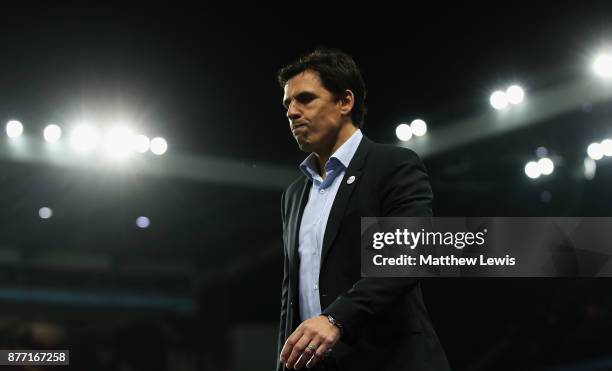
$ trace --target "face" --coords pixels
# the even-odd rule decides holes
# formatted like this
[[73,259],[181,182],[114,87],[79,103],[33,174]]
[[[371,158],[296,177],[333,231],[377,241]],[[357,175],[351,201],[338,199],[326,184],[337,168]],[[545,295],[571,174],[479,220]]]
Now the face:
[[291,131],[301,150],[309,152],[317,152],[326,150],[335,144],[346,109],[343,105],[341,100],[336,100],[335,96],[323,86],[318,74],[313,71],[307,70],[291,78],[284,87],[284,93],[283,104],[286,109]]

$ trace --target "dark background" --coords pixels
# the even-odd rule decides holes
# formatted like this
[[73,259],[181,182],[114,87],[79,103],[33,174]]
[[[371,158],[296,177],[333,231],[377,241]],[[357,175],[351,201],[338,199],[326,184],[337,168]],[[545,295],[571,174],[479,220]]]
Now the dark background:
[[[288,128],[275,71],[298,56],[319,46],[339,47],[353,56],[362,70],[368,89],[365,134],[377,142],[395,143],[395,126],[401,122],[423,117],[431,133],[490,109],[488,98],[492,90],[518,80],[529,92],[546,91],[563,82],[586,78],[594,51],[612,41],[612,7],[604,2],[479,4],[451,7],[442,2],[378,5],[306,3],[278,5],[183,6],[177,3],[104,6],[85,2],[0,9],[0,120],[21,119],[27,136],[36,137],[49,121],[67,125],[84,115],[103,127],[111,116],[122,115],[146,132],[166,137],[170,152],[296,167],[306,155],[298,150]],[[129,170],[114,172],[17,162],[0,157],[0,348],[71,349],[71,369],[104,370],[269,370],[275,362],[275,332],[278,325],[281,268],[280,190],[140,174]],[[497,279],[425,280],[423,290],[432,318],[454,370],[605,370],[612,364],[611,318],[612,282],[607,279]],[[435,195],[436,216],[610,216],[611,163],[602,160],[592,181],[580,176],[587,144],[612,134],[612,102],[585,102],[579,109],[425,158]],[[553,175],[535,182],[526,177],[522,168],[542,145],[560,162]],[[151,217],[151,228],[140,230],[133,223],[139,214]],[[54,218],[42,221],[36,213],[42,205],[53,207]]]

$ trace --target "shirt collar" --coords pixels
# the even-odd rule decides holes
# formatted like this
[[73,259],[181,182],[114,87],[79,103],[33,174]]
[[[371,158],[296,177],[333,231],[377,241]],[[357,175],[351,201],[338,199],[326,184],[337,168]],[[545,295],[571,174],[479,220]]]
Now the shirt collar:
[[[341,166],[345,169],[348,167],[362,139],[363,135],[360,129],[357,129],[346,142],[342,144],[332,155],[325,165],[327,171],[337,166]],[[299,166],[300,170],[312,181],[314,177],[319,175],[316,169],[318,168],[316,155],[312,152]]]

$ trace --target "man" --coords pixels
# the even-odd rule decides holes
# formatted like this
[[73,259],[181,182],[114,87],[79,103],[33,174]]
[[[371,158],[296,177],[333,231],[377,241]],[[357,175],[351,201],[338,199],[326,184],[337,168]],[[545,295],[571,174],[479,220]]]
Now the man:
[[404,278],[361,278],[360,267],[360,216],[430,216],[433,196],[423,164],[414,152],[407,149],[374,143],[361,133],[365,112],[365,85],[359,70],[351,57],[337,50],[317,50],[280,70],[278,80],[284,91],[283,104],[286,109],[291,131],[300,149],[311,154],[300,165],[303,176],[289,186],[282,196],[284,262],[277,370],[309,368],[324,370],[449,370],[444,352],[432,327],[416,280]]

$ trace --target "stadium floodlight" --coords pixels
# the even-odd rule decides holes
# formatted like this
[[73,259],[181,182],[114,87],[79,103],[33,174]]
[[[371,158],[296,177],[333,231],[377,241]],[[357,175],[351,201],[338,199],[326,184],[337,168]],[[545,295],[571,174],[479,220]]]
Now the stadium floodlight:
[[150,225],[150,220],[148,217],[144,216],[141,216],[136,219],[136,224],[139,228],[144,229],[149,227]]
[[104,148],[107,154],[115,158],[123,158],[130,154],[133,150],[133,136],[132,131],[125,127],[118,126],[110,129],[105,136],[104,144]]
[[525,94],[523,89],[518,85],[513,85],[509,87],[508,88],[505,93],[508,103],[516,105],[516,104],[520,104],[524,100],[524,96]]
[[505,109],[508,105],[508,99],[505,92],[504,91],[498,90],[491,94],[490,99],[490,103],[493,108],[497,110]]
[[416,119],[411,122],[410,127],[411,131],[413,135],[419,137],[425,135],[427,131],[427,125],[425,121],[421,119]]
[[71,143],[73,147],[77,150],[82,152],[89,151],[95,148],[97,144],[98,140],[98,135],[97,130],[93,127],[85,124],[81,124],[74,129],[71,136]]
[[51,209],[48,207],[44,207],[40,208],[38,213],[39,213],[40,218],[44,219],[48,219],[52,217],[53,213],[52,209]]
[[529,161],[526,165],[524,169],[525,173],[529,178],[534,179],[538,178],[541,174],[540,169],[537,162],[533,161]]
[[606,53],[605,54],[601,54],[596,57],[593,62],[592,67],[594,72],[599,76],[604,78],[608,78],[612,77],[612,54]]
[[552,160],[549,158],[545,157],[540,159],[537,161],[539,172],[543,175],[550,175],[554,170],[554,164]]
[[602,151],[603,155],[607,156],[608,157],[612,156],[612,139],[604,139],[600,144]]
[[150,145],[150,151],[156,155],[162,155],[167,151],[168,145],[165,139],[161,137],[156,137],[151,140]]
[[23,131],[23,126],[21,122],[16,120],[10,120],[6,125],[6,132],[8,137],[11,138],[16,138],[22,135]]
[[145,153],[149,150],[150,146],[150,139],[145,135],[137,135],[133,137],[133,142],[132,144],[133,150],[139,153]]
[[48,142],[54,142],[58,141],[61,137],[62,132],[61,128],[57,125],[53,124],[48,124],[45,128],[43,132],[44,139]]
[[588,156],[594,160],[598,160],[602,159],[604,155],[601,143],[591,143],[587,148],[587,152]]
[[411,128],[409,124],[404,123],[400,123],[396,128],[395,132],[398,139],[402,141],[409,141],[412,137],[413,133]]

